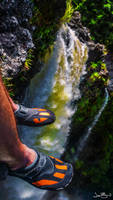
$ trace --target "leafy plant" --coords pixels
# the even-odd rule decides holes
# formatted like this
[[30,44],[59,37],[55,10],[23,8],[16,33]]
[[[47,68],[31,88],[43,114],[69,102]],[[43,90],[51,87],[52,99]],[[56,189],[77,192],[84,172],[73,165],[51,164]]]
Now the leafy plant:
[[29,70],[31,68],[33,61],[34,57],[33,50],[31,49],[29,49],[27,57],[24,64],[24,68],[25,70]]
[[112,21],[113,15],[113,4],[112,0],[105,0],[97,1],[99,0],[94,1],[86,0],[73,0],[73,5],[75,9],[76,10],[80,11],[80,12],[82,15],[82,21],[85,26],[89,28],[92,36],[92,39],[98,42],[105,44],[108,49],[112,51],[113,51],[113,19]]

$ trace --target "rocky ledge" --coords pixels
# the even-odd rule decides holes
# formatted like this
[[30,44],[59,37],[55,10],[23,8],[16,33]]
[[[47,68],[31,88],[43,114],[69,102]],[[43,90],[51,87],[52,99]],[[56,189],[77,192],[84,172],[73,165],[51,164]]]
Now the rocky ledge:
[[29,21],[32,16],[32,7],[33,7],[32,3],[28,0],[13,0],[7,1],[9,0],[3,0],[0,4],[0,56],[1,60],[2,72],[3,76],[7,77],[16,75],[19,71],[26,59],[28,50],[35,47],[34,46],[32,39],[32,31],[33,27],[29,25]]
[[87,60],[89,61],[91,60],[92,61],[94,61],[100,59],[101,55],[102,57],[103,55],[104,46],[102,44],[96,43],[95,42],[91,40],[90,32],[88,28],[84,27],[81,21],[81,14],[77,11],[75,12],[74,13],[71,20],[68,24],[75,32],[75,35],[78,37],[81,42],[86,44],[89,49],[89,58],[90,60]]

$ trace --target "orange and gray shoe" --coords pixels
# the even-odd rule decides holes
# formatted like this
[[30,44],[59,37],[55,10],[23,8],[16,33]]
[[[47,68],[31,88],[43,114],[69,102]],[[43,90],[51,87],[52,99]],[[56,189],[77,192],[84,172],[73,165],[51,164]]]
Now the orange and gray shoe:
[[67,163],[64,162],[59,159],[55,158],[54,157],[45,155],[41,153],[37,152],[37,157],[36,159],[30,166],[23,168],[18,169],[14,171],[9,170],[9,175],[14,176],[21,178],[29,183],[34,186],[41,189],[52,190],[59,190],[63,189],[68,186],[72,179],[73,175],[73,169],[71,164]]
[[29,108],[22,106],[24,105],[19,105],[19,109],[18,110],[14,112],[16,118],[19,123],[32,126],[41,126],[50,124],[54,122],[56,118],[54,113],[51,111],[47,109],[41,108]]

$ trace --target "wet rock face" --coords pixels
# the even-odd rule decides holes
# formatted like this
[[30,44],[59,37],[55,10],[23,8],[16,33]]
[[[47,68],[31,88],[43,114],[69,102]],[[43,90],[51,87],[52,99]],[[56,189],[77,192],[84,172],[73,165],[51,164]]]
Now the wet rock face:
[[75,34],[79,39],[81,42],[86,44],[89,50],[88,62],[92,61],[92,62],[94,61],[95,62],[99,60],[101,56],[103,56],[104,45],[97,43],[93,42],[91,39],[89,30],[85,27],[83,25],[81,21],[81,14],[77,11],[75,12],[74,13],[71,20],[68,24],[75,32]]
[[81,20],[81,14],[77,11],[75,12],[74,13],[71,20],[68,24],[75,32],[76,36],[78,37],[81,42],[85,43],[89,41],[90,41],[90,33],[88,29],[82,25]]
[[35,47],[34,46],[31,33],[32,33],[32,28],[29,23],[29,20],[32,16],[32,7],[33,7],[32,3],[28,0],[3,0],[0,4],[0,54],[2,70],[3,76],[12,76],[16,75],[22,66],[26,59],[28,49]]

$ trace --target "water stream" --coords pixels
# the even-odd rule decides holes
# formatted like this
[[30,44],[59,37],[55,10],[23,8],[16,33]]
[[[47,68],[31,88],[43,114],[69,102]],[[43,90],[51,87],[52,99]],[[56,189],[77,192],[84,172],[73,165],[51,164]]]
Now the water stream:
[[[19,132],[22,141],[28,145],[40,150],[48,154],[54,155],[58,157],[63,153],[65,149],[65,145],[70,128],[71,119],[77,108],[77,105],[73,105],[74,101],[79,99],[81,95],[80,94],[79,86],[81,79],[86,72],[85,69],[85,63],[87,59],[88,54],[86,45],[85,45],[79,41],[75,34],[67,25],[63,25],[61,29],[59,30],[54,47],[53,52],[49,60],[42,69],[40,73],[36,74],[34,78],[32,79],[29,87],[26,92],[24,102],[25,106],[36,107],[45,107],[50,109],[55,112],[56,116],[56,120],[54,124],[48,126],[42,127],[31,127],[23,126],[19,127]],[[42,190],[37,189],[26,183],[20,179],[13,177],[8,177],[7,182],[5,181],[0,183],[0,199],[3,200],[42,200],[46,192]]]
[[105,98],[104,102],[101,107],[99,111],[95,117],[93,121],[89,127],[88,128],[86,132],[83,137],[82,137],[78,143],[78,145],[76,153],[74,160],[76,161],[79,157],[80,154],[83,150],[86,144],[89,137],[90,136],[93,129],[100,117],[106,106],[108,102],[109,96],[107,89],[105,89]]

